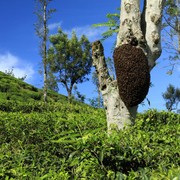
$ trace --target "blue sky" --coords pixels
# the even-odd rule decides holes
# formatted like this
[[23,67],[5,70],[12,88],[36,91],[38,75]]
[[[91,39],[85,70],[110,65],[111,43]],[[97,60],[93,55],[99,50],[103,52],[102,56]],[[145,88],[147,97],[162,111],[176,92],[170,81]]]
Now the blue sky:
[[[41,88],[43,85],[41,75],[37,72],[40,68],[41,58],[39,55],[39,49],[38,44],[39,40],[35,33],[33,24],[36,23],[36,16],[33,14],[35,6],[34,0],[1,0],[0,3],[0,71],[3,71],[14,68],[14,74],[18,77],[22,77],[27,74],[26,82]],[[57,12],[53,14],[49,22],[50,35],[56,33],[58,27],[61,27],[65,32],[70,33],[75,30],[78,36],[85,34],[89,39],[92,42],[100,38],[104,28],[100,28],[96,29],[91,27],[91,25],[96,23],[105,22],[107,13],[114,13],[120,5],[120,1],[116,0],[55,0],[51,3],[51,7],[56,8]],[[167,52],[163,50],[162,56],[158,59],[158,65],[151,71],[151,80],[154,86],[149,91],[148,98],[151,102],[151,106],[148,106],[146,102],[144,106],[139,105],[139,111],[147,110],[149,108],[165,109],[165,103],[162,97],[162,94],[166,89],[169,83],[173,84],[177,87],[179,85],[180,75],[180,67],[175,68],[173,75],[170,76],[166,74],[167,71],[168,61],[164,59],[168,56]],[[78,85],[78,90],[88,98],[96,97],[95,88],[91,82],[92,81]],[[104,42],[105,53],[106,57],[111,57],[112,55],[111,49],[113,44],[114,39],[112,38]],[[64,88],[60,87],[60,93],[67,94]]]

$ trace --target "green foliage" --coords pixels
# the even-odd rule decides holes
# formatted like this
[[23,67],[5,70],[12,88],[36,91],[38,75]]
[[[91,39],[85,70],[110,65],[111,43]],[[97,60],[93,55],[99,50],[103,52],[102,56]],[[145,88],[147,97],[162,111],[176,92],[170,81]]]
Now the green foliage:
[[59,29],[57,34],[55,35],[50,36],[50,41],[52,45],[48,52],[48,62],[52,73],[57,77],[57,81],[63,84],[65,87],[68,93],[68,97],[70,98],[72,93],[72,91],[74,84],[82,83],[86,80],[88,80],[86,77],[90,72],[92,64],[91,51],[91,45],[89,41],[84,34],[79,40],[75,32],[72,32],[72,36],[70,40],[67,34],[66,34],[60,29]]
[[[155,110],[151,110],[143,114],[138,114],[136,121],[134,126],[117,132],[113,132],[109,137],[106,133],[106,120],[104,111],[99,109],[95,109],[89,106],[75,103],[71,104],[65,101],[47,105],[46,109],[38,102],[29,104],[30,111],[24,111],[26,108],[25,103],[20,102],[11,106],[12,110],[4,111],[0,110],[0,175],[0,179],[78,179],[144,179],[171,179],[180,177],[179,170],[179,155],[180,149],[179,145],[180,119],[180,115],[169,112],[158,112]],[[6,108],[10,105],[5,104]]]
[[179,13],[180,15],[180,2],[177,0],[168,0],[165,2],[165,6],[163,14],[164,19],[163,23],[163,27],[165,35],[164,41],[165,43],[165,47],[169,53],[170,54],[168,58],[170,62],[170,67],[171,67],[167,73],[171,75],[173,72],[174,68],[180,64],[179,60],[180,60],[180,20]]
[[165,17],[167,21],[165,22],[168,24],[172,26],[172,28],[176,30],[177,32],[178,30],[178,21],[177,17],[179,16],[180,11],[179,6],[179,2],[175,0],[167,0],[165,3],[165,13],[166,17]]
[[[70,154],[74,152],[76,147],[72,147],[74,143],[76,146],[76,141],[80,141],[84,135],[89,133],[93,129],[94,133],[101,129],[101,130],[105,131],[105,116],[101,110],[95,110],[88,106],[86,106],[72,104],[59,103],[53,106],[49,104],[49,109],[41,112],[35,108],[33,112],[23,112],[24,108],[23,106],[19,107],[19,112],[9,112],[1,111],[0,120],[0,146],[1,144],[0,153],[0,179],[30,179],[63,179],[61,178],[68,179],[71,175],[68,170],[69,161],[68,161]],[[33,103],[31,107],[39,107],[40,103]],[[20,105],[20,103],[13,107],[15,108]],[[57,113],[57,108],[59,108]]]
[[[126,179],[150,179],[154,180],[159,179],[176,179],[180,178],[179,160],[180,144],[179,136],[180,128],[180,115],[170,112],[159,112],[152,110],[142,114],[138,114],[134,126],[122,130],[118,132],[113,132],[109,137],[106,132],[106,119],[104,110],[100,109],[96,109],[82,103],[73,101],[70,104],[65,96],[61,96],[54,92],[49,92],[48,97],[51,98],[46,104],[38,99],[38,94],[42,93],[40,90],[21,81],[13,77],[0,72],[1,87],[0,98],[0,179],[61,179],[65,180],[72,179]],[[10,100],[3,98],[8,92]],[[9,84],[8,88],[4,88]]]
[[76,85],[74,85],[74,89],[73,98],[74,99],[77,101],[84,103],[85,101],[85,95],[82,95],[78,90],[78,89]]
[[57,92],[59,91],[59,89],[56,77],[51,71],[50,67],[48,67],[48,71],[47,82],[47,88],[52,91]]
[[178,105],[180,101],[180,90],[179,88],[175,88],[174,86],[170,84],[167,88],[167,90],[164,94],[163,92],[163,97],[166,102],[166,107],[168,111],[170,111],[177,110],[178,113],[178,106]]
[[[115,33],[115,35],[117,34],[119,30],[120,18],[120,14],[119,12],[117,13],[108,13],[106,16],[108,20],[107,22],[95,24],[92,26],[97,27],[106,27],[109,29],[103,33],[102,36],[103,36],[102,40],[104,40],[114,35]],[[120,9],[118,8],[117,10],[119,11]]]
[[[22,102],[23,101],[27,103],[37,101],[42,101],[42,99],[43,91],[16,78],[10,75],[8,75],[2,72],[0,72],[0,83],[1,81],[0,88],[0,100],[9,100],[4,102],[1,102],[7,104],[11,104],[12,103],[7,101],[18,101]],[[52,91],[48,91],[48,101],[52,102],[62,100],[66,100],[66,97],[62,95],[59,95],[59,94]],[[13,106],[12,104],[11,108]],[[0,101],[0,105],[1,103]],[[11,109],[10,107],[9,109]],[[26,104],[25,105],[26,107]]]

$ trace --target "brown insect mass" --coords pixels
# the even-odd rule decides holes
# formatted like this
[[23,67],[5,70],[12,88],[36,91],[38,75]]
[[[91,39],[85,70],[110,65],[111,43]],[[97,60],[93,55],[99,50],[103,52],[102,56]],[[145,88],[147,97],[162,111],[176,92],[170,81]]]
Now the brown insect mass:
[[114,52],[113,56],[115,65],[117,81],[119,90],[119,93],[121,98],[127,107],[131,107],[135,106],[139,104],[143,101],[147,94],[149,89],[150,81],[150,76],[148,62],[147,58],[142,50],[142,49],[136,47],[129,44],[125,44],[115,49]]

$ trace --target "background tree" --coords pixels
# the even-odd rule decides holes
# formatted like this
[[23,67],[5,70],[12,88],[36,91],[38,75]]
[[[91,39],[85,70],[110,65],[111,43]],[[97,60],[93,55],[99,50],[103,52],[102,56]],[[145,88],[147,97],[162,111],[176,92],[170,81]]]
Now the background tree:
[[170,64],[171,68],[168,72],[170,74],[172,74],[173,70],[176,65],[180,65],[180,25],[180,1],[178,0],[167,0],[165,6],[163,14],[164,23],[163,24],[164,37],[163,40],[165,42],[165,46],[164,47],[166,50],[170,55],[168,58],[170,60]]
[[95,70],[92,74],[92,81],[95,86],[95,90],[97,93],[98,94],[97,97],[92,97],[94,98],[89,99],[90,105],[96,108],[99,108],[103,107],[102,101],[103,102],[101,93],[100,88],[100,86],[97,73],[96,72]]
[[55,9],[49,9],[48,7],[50,3],[53,0],[35,0],[36,6],[35,15],[36,13],[37,19],[37,23],[35,23],[35,30],[37,35],[40,39],[40,46],[39,44],[40,50],[40,54],[42,58],[43,69],[44,93],[44,102],[47,102],[47,91],[48,87],[47,82],[48,75],[47,68],[47,50],[48,34],[49,30],[48,29],[48,21],[50,18],[52,13],[55,12]]
[[[161,37],[160,35],[162,23],[161,25],[163,6],[163,0],[158,0],[144,1],[144,5],[142,15],[140,9],[140,0],[121,0],[120,23],[116,44],[116,48],[121,47],[130,47],[134,50],[140,52],[141,55],[140,58],[144,57],[144,61],[147,57],[148,70],[147,68],[146,70],[151,71],[155,65],[155,61],[158,59],[161,54]],[[138,105],[131,106],[127,106],[120,96],[117,83],[117,81],[112,79],[109,74],[105,60],[103,47],[100,41],[97,41],[92,44],[93,62],[97,72],[100,85],[100,89],[103,97],[105,110],[106,110],[108,130],[111,131],[112,127],[116,126],[118,129],[122,129],[126,124],[132,124],[137,112]],[[139,72],[144,71],[141,62],[137,65],[140,67],[132,68],[134,72],[134,76],[138,75],[137,71]],[[129,75],[125,78],[128,80],[128,78],[132,80],[129,85],[133,85],[143,77],[133,79],[133,76]],[[130,96],[134,95],[136,90],[131,92]],[[133,51],[126,52],[130,56],[131,52],[134,53]],[[131,56],[132,60],[133,60],[135,56]],[[138,97],[141,93],[136,93]],[[127,44],[129,46],[122,46]]]
[[57,78],[58,82],[62,83],[65,87],[67,91],[69,99],[72,95],[72,91],[74,84],[76,84],[81,83],[89,79],[85,76],[90,73],[92,64],[91,45],[85,35],[82,35],[80,39],[78,41],[78,39],[75,32],[72,32],[72,36],[70,40],[67,34],[66,34],[60,29],[59,29],[57,34],[55,35],[50,36],[50,41],[52,45],[49,49],[49,62],[52,72],[58,76]]
[[51,71],[52,70],[48,70],[47,77],[47,89],[52,91],[57,92],[59,91],[59,89],[56,77]]
[[77,101],[84,103],[86,98],[85,95],[84,95],[79,92],[77,87],[75,83],[73,90],[74,88],[73,98]]
[[177,110],[178,113],[178,106],[178,105],[180,101],[180,88],[176,88],[172,85],[170,84],[167,88],[166,92],[162,95],[164,99],[166,102],[166,107],[168,111],[170,111]]

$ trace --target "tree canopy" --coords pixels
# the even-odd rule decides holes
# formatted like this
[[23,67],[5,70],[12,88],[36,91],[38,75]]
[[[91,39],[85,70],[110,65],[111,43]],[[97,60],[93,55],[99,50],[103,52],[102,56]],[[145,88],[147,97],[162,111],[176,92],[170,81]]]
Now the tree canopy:
[[72,32],[72,34],[71,38],[68,38],[68,35],[61,30],[63,29],[58,29],[58,33],[50,36],[50,42],[52,46],[49,48],[48,53],[48,62],[50,66],[51,71],[57,76],[57,81],[63,84],[65,87],[68,93],[68,97],[71,97],[74,84],[82,83],[83,82],[88,79],[86,75],[90,74],[92,64],[91,51],[91,45],[89,41],[85,35],[82,35],[78,40],[78,38],[75,32]]

